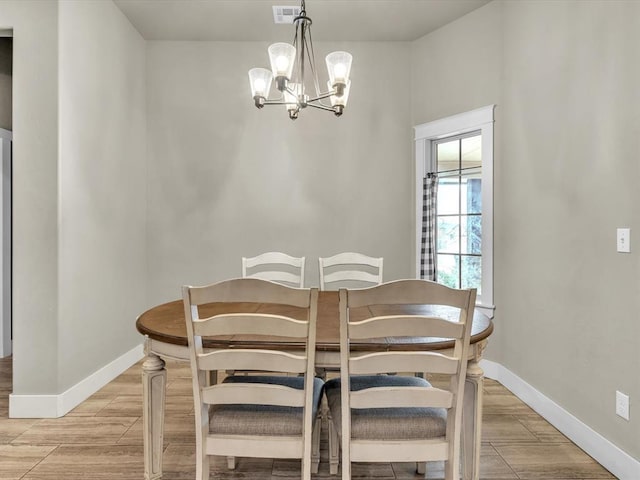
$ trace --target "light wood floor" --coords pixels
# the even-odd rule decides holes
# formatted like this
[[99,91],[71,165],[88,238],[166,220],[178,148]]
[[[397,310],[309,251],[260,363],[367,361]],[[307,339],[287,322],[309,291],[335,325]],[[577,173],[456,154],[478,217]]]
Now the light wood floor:
[[[63,418],[55,419],[8,419],[8,396],[11,391],[11,359],[0,359],[0,480],[141,480],[143,476],[142,405],[141,369],[139,363],[92,396]],[[486,379],[481,470],[481,480],[531,479],[544,480],[615,479],[611,474],[497,382]],[[165,429],[164,480],[185,480],[194,478],[194,427],[190,372],[186,365],[170,362],[168,369],[167,421]],[[223,459],[212,466],[212,479],[234,480],[238,479],[271,480],[299,477],[299,461],[250,459],[238,459],[237,471],[228,471]],[[354,464],[353,478],[379,480],[416,479],[414,464]],[[324,438],[320,471],[314,478],[331,479],[328,471],[326,442]],[[427,478],[442,478],[442,465],[436,462],[429,465]]]

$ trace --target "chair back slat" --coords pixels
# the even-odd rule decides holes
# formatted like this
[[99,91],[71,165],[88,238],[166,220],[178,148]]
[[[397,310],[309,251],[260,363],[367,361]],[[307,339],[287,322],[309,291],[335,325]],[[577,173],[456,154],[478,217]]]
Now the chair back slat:
[[334,287],[346,284],[344,282],[368,287],[382,283],[383,279],[383,257],[371,257],[360,253],[352,252],[344,252],[328,257],[319,257],[320,290],[327,289],[328,284],[333,284]]
[[463,325],[449,320],[437,317],[425,316],[390,315],[388,316],[376,317],[358,322],[354,322],[350,323],[350,339],[379,338],[396,336],[408,336],[423,337],[427,336],[458,339],[463,337]]
[[273,385],[257,383],[228,383],[203,388],[202,393],[202,402],[209,404],[243,404],[266,405],[284,406],[293,407],[304,407],[304,390],[292,388],[280,385]]
[[351,358],[349,362],[350,373],[356,375],[366,375],[393,372],[426,372],[451,375],[457,373],[459,369],[459,358],[451,357],[435,352],[379,352]]
[[293,373],[305,373],[306,369],[307,359],[306,355],[295,355],[279,351],[244,349],[235,349],[231,350],[224,350],[201,354],[198,355],[197,362],[199,370],[237,370],[282,372]]
[[310,300],[309,289],[297,289],[259,279],[240,278],[225,281],[202,287],[188,287],[191,305],[200,305],[208,303],[224,302],[241,303],[265,303],[289,305],[308,309]]
[[194,334],[199,336],[236,335],[262,335],[279,336],[297,338],[303,338],[307,337],[308,331],[308,322],[301,320],[296,320],[282,315],[278,315],[255,313],[240,313],[236,314],[225,314],[194,321]]
[[357,252],[344,252],[328,257],[321,257],[323,261],[323,265],[326,267],[330,267],[338,265],[343,265],[356,264],[367,265],[373,267],[380,267],[382,258],[371,257]]
[[246,268],[253,268],[260,265],[267,264],[281,264],[299,268],[304,264],[305,257],[294,257],[281,252],[267,252],[254,257],[243,257]]
[[405,305],[418,304],[443,305],[460,308],[466,307],[467,299],[465,295],[460,295],[457,290],[438,283],[425,280],[415,283],[405,280],[397,280],[375,287],[350,291],[348,302],[350,308],[368,305]]
[[356,391],[351,394],[351,408],[357,409],[378,408],[451,408],[454,396],[451,392],[433,387],[414,387],[401,386],[397,387],[376,387],[368,389],[365,391]]
[[300,275],[282,271],[270,270],[265,270],[248,275],[244,278],[256,278],[280,283],[295,284],[300,284]]
[[379,275],[368,272],[363,271],[351,270],[344,270],[323,275],[325,284],[329,283],[345,281],[349,281],[368,282],[375,284],[379,283]]
[[305,257],[294,257],[281,252],[268,252],[252,257],[242,257],[242,278],[256,278],[285,284],[291,286],[302,288],[304,283],[305,271]]

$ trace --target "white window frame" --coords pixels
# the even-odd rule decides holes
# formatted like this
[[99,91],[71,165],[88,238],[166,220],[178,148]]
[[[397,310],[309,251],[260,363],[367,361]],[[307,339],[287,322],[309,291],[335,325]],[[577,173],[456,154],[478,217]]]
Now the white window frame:
[[433,141],[447,137],[479,131],[482,137],[482,250],[482,267],[481,294],[477,296],[476,307],[492,318],[495,307],[493,301],[493,175],[494,111],[495,105],[490,105],[474,110],[415,126],[416,189],[415,232],[416,236],[415,262],[417,279],[420,275],[421,238],[423,199],[423,180],[427,172],[435,170],[435,160],[431,146]]

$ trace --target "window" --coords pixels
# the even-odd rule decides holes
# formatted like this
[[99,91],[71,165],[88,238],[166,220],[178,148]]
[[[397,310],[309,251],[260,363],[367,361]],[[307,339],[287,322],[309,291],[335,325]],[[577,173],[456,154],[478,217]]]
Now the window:
[[437,256],[436,263],[437,281],[453,288],[478,288],[478,294],[482,294],[481,275],[482,214],[481,209],[481,134],[474,132],[468,136],[458,137],[450,137],[432,142],[433,156],[438,176],[438,185],[436,207],[436,227],[435,231]]
[[416,271],[419,277],[422,236],[423,179],[430,173],[437,173],[437,192],[435,214],[435,269],[437,282],[456,288],[478,288],[477,306],[492,317],[493,309],[493,214],[492,210],[493,184],[493,105],[421,125],[415,127],[416,161]]

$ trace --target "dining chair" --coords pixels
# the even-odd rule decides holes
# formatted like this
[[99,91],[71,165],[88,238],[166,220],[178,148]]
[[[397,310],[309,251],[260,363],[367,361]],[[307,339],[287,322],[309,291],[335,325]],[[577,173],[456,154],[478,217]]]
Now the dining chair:
[[[209,455],[228,456],[229,468],[235,468],[235,457],[286,458],[301,458],[301,479],[309,480],[312,471],[317,472],[319,460],[320,417],[318,413],[322,394],[323,381],[314,376],[317,306],[318,290],[293,288],[260,279],[233,279],[202,287],[184,286],[182,290],[192,373],[196,426],[196,480],[209,480]],[[207,350],[206,336],[237,335],[257,336],[271,340],[260,349],[227,349]],[[207,304],[219,302],[269,304],[283,313],[261,313],[260,308],[235,309],[235,313],[217,314],[207,317]],[[240,370],[262,371],[263,375],[229,376],[217,385],[211,381],[217,371]],[[285,351],[285,343],[278,349],[278,338],[301,341],[305,344],[305,349],[295,353]]]
[[383,279],[383,257],[371,257],[360,253],[352,252],[344,252],[328,257],[319,257],[320,290],[327,290],[327,284],[333,284],[332,287],[341,286],[349,286],[343,282],[355,282],[360,286],[368,287],[382,283]]
[[304,283],[305,271],[305,257],[294,257],[281,252],[268,252],[252,257],[242,257],[242,278],[257,278],[276,282],[291,286],[302,288]]
[[[418,473],[425,473],[426,461],[445,460],[445,480],[459,479],[462,412],[467,359],[476,294],[476,289],[457,290],[428,280],[398,280],[367,289],[349,290],[341,289],[339,293],[341,330],[341,377],[326,382],[325,390],[334,426],[339,435],[329,435],[330,443],[341,439],[342,455],[342,480],[351,479],[351,462],[417,462]],[[393,338],[410,336],[439,337],[454,340],[453,350],[440,352],[414,350],[408,345],[404,351],[385,351],[364,355],[350,349],[350,344],[361,339],[384,338],[392,342]],[[448,381],[442,388],[436,388],[423,378],[399,375],[376,375],[390,371],[407,372],[422,371],[444,376]],[[367,306],[374,316],[363,320],[350,321],[350,309]],[[411,314],[397,314],[399,305],[411,305]],[[336,455],[338,447],[333,443],[328,449]]]

